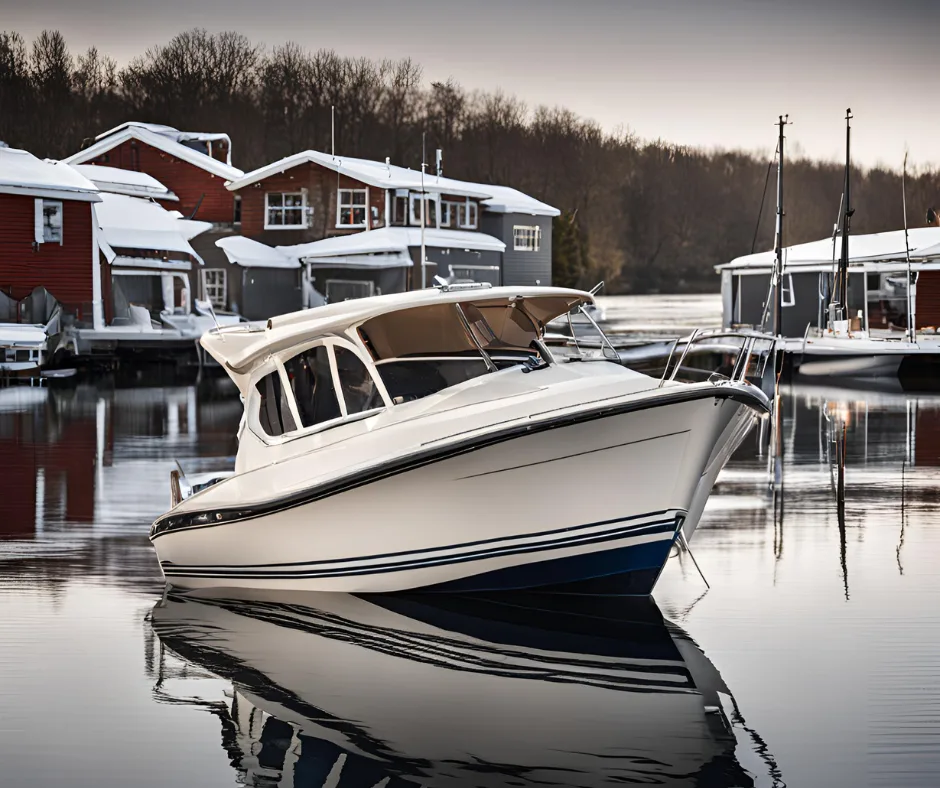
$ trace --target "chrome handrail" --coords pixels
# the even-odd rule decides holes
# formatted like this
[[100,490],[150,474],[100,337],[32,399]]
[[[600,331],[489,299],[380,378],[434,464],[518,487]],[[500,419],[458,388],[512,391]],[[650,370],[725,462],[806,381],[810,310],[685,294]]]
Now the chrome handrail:
[[663,373],[658,386],[661,388],[664,384],[674,352],[681,338],[677,337],[673,342],[664,368]]
[[[658,386],[663,387],[666,380],[675,380],[687,357],[693,344],[721,337],[741,339],[743,342],[735,357],[729,380],[733,382],[745,381],[752,357],[759,352],[763,357],[763,362],[759,368],[760,377],[765,373],[767,363],[777,344],[777,339],[771,335],[762,332],[746,331],[707,330],[697,329],[686,338],[677,338],[673,343]],[[675,350],[680,342],[684,344],[683,351],[673,366]],[[758,343],[767,342],[766,352],[758,349]]]
[[606,343],[606,344],[613,354],[613,359],[619,360],[619,354],[609,339],[597,323],[585,309],[583,303],[578,308],[581,313],[591,324],[597,331],[602,339],[602,343]]

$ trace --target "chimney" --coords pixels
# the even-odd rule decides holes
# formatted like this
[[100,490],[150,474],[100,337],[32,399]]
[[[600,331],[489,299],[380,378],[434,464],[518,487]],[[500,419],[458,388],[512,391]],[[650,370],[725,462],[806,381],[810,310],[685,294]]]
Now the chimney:
[[443,152],[441,148],[437,148],[436,151],[436,166],[437,176],[440,177],[443,175]]

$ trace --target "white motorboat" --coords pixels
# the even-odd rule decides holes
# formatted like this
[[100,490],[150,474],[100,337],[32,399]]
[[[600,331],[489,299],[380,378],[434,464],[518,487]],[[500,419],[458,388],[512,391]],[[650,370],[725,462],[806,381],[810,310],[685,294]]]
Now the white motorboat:
[[[222,743],[242,785],[449,787],[669,785],[722,787],[784,784],[765,743],[747,726],[717,669],[687,635],[664,620],[652,601],[515,594],[479,598],[444,595],[383,596],[366,599],[340,594],[214,590],[171,595],[152,610],[151,624],[163,645],[156,697],[174,705],[211,709],[222,721]],[[213,674],[232,684],[221,692],[207,679]]]
[[17,373],[38,370],[43,364],[45,357],[46,345],[48,337],[43,326],[28,324],[0,323],[0,373]]
[[245,403],[234,474],[182,500],[177,479],[174,508],[155,522],[150,535],[168,583],[183,587],[218,586],[352,592],[387,592],[404,590],[467,591],[545,587],[584,593],[649,594],[681,529],[690,537],[719,470],[769,404],[765,395],[738,375],[690,384],[645,376],[599,354],[555,359],[541,340],[548,321],[593,300],[589,293],[557,288],[445,287],[339,303],[270,319],[265,326],[226,327],[207,333],[200,342],[237,383]]

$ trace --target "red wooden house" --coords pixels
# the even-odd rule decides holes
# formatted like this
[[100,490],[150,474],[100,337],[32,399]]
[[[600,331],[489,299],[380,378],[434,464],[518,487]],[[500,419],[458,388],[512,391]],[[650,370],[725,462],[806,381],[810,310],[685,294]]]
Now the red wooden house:
[[66,164],[41,161],[26,151],[0,147],[0,294],[0,322],[45,322],[49,317],[46,299],[28,299],[36,288],[44,287],[78,323],[98,328],[105,324],[102,305],[108,294],[102,292],[98,227],[94,214],[94,204],[100,202],[97,187]]
[[134,122],[128,122],[99,135],[91,145],[63,160],[70,164],[93,164],[146,173],[152,176],[176,195],[179,201],[175,207],[185,216],[217,224],[230,225],[235,222],[235,198],[224,184],[242,176],[243,172],[231,165],[231,143],[228,135],[219,133],[183,132],[167,126]]

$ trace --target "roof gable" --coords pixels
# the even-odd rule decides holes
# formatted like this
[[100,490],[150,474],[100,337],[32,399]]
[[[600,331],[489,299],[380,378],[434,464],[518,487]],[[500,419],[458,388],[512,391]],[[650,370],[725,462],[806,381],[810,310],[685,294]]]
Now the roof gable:
[[[131,139],[135,139],[152,147],[228,181],[242,177],[243,171],[182,144],[172,136],[162,131],[153,131],[153,125],[130,122],[99,136],[94,144],[64,159],[65,163],[74,164],[87,163]],[[177,135],[187,139],[200,139],[199,133],[178,132],[170,127],[157,127],[163,129],[168,129]],[[213,137],[227,139],[227,135],[207,135]]]
[[317,151],[307,150],[287,157],[245,174],[227,185],[230,190],[235,191],[306,163],[313,163],[371,186],[384,189],[405,189],[460,196],[468,197],[482,200],[491,196],[487,187],[425,173],[422,180],[421,170],[412,170],[387,163],[342,156],[335,156]]

